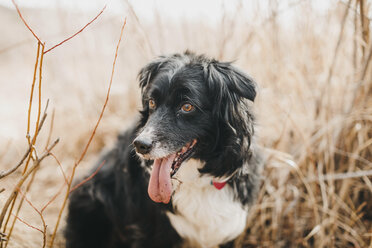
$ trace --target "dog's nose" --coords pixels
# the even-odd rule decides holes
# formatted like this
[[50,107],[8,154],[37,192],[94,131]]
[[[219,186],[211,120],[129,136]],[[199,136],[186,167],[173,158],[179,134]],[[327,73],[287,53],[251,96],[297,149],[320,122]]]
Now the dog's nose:
[[136,148],[137,153],[146,154],[150,152],[152,148],[152,141],[149,139],[141,138],[136,138],[133,143]]

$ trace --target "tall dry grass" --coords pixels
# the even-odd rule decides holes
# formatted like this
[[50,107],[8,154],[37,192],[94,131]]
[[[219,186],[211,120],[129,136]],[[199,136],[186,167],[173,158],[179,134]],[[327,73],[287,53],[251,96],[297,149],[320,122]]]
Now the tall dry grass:
[[[136,119],[140,100],[135,76],[140,67],[158,54],[176,52],[189,49],[225,60],[236,60],[236,64],[255,78],[260,88],[256,103],[259,142],[268,156],[257,203],[250,211],[246,233],[240,237],[237,247],[372,247],[372,67],[371,63],[372,45],[370,36],[371,2],[362,0],[332,2],[330,9],[322,12],[315,9],[311,1],[301,1],[285,4],[279,1],[269,0],[268,6],[257,0],[248,12],[243,1],[233,1],[236,5],[232,12],[226,10],[218,23],[182,19],[169,21],[160,9],[156,10],[153,21],[141,19],[130,5],[127,9],[128,23],[121,51],[118,55],[116,74],[106,112],[84,159],[76,170],[76,176],[81,176],[89,169],[101,149],[113,143],[116,134]],[[43,69],[43,95],[41,107],[45,107],[46,98],[50,99],[48,116],[35,144],[36,150],[42,152],[49,139],[49,145],[58,136],[60,141],[53,150],[53,156],[46,157],[29,188],[25,187],[30,179],[18,190],[18,198],[9,220],[16,220],[8,247],[42,247],[44,238],[49,242],[64,199],[66,189],[65,176],[69,177],[92,131],[106,96],[107,81],[121,19],[108,14],[103,16],[78,36],[46,56]],[[0,18],[11,20],[9,29],[4,31],[8,39],[0,39],[0,86],[12,113],[2,112],[4,125],[17,127],[19,134],[0,140],[0,145],[8,150],[0,150],[1,171],[11,168],[19,162],[28,148],[28,141],[24,138],[27,128],[27,109],[35,59],[35,43],[14,11],[1,9]],[[48,44],[55,44],[88,23],[92,15],[82,16],[60,10],[25,10],[23,12],[29,23]],[[0,209],[5,204],[16,184],[22,177],[23,165],[11,175],[0,179]],[[65,211],[53,246],[58,247],[63,245],[62,231]],[[30,129],[36,130],[37,115],[32,115]],[[26,199],[19,211],[18,219],[14,217],[20,199]],[[32,113],[38,113],[36,97]],[[47,204],[41,221],[39,212]],[[4,82],[16,82],[19,86],[11,85]],[[16,36],[13,30],[20,30]]]

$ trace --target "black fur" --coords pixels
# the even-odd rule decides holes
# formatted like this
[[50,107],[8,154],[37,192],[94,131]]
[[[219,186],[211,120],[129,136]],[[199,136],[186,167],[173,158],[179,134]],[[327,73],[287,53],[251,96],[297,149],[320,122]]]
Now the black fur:
[[[100,160],[97,166],[105,163],[96,176],[71,194],[65,234],[67,248],[98,247],[178,247],[183,242],[164,213],[172,210],[172,204],[155,203],[149,197],[147,191],[149,175],[145,168],[152,165],[152,160],[145,160],[136,154],[132,141],[148,126],[154,127],[152,144],[160,144],[162,148],[170,154],[176,152],[193,139],[198,140],[192,157],[205,162],[205,166],[200,170],[200,174],[208,174],[216,177],[229,176],[228,185],[234,189],[236,199],[243,205],[251,204],[258,189],[261,160],[252,140],[254,119],[248,101],[253,102],[256,95],[255,84],[252,79],[228,63],[224,63],[188,52],[160,57],[143,68],[139,74],[143,108],[138,124],[120,136],[116,146]],[[186,103],[191,104],[196,108],[188,114],[179,109]],[[156,109],[149,109],[149,99],[156,101]]]

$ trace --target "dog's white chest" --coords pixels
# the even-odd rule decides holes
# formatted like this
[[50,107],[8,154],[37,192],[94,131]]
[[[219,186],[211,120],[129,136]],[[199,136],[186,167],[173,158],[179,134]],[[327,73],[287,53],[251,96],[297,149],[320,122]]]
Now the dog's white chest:
[[172,225],[180,235],[184,238],[197,243],[202,247],[213,247],[231,240],[235,238],[244,231],[246,223],[247,209],[242,206],[240,202],[234,200],[233,191],[228,185],[219,190],[210,184],[212,178],[208,177],[200,177],[197,169],[200,166],[196,160],[192,160],[182,165],[176,177],[183,183],[174,182],[175,193],[172,197],[172,203],[176,210],[175,213],[167,213]]

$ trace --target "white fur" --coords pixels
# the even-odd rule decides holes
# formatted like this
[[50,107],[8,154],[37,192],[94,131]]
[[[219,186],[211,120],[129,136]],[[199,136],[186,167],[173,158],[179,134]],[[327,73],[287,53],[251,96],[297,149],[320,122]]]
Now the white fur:
[[[175,176],[175,180],[172,180],[174,191],[172,198],[173,205],[175,209],[175,214],[168,212],[167,214],[173,226],[180,236],[198,244],[202,247],[213,247],[234,239],[244,231],[248,209],[244,208],[240,203],[234,199],[232,188],[228,184],[220,190],[211,185],[212,177],[206,176],[201,177],[197,169],[203,167],[200,161],[191,159],[183,164]],[[218,180],[223,182],[223,179]]]
[[[153,144],[153,148],[151,149],[150,153],[146,154],[139,154],[141,157],[147,160],[152,159],[165,157],[169,155],[169,151],[168,148],[164,148],[164,146],[162,143],[158,142],[157,142]],[[146,127],[142,130],[138,136],[138,137],[142,139],[153,140],[155,139],[155,129],[150,126],[151,127]]]

